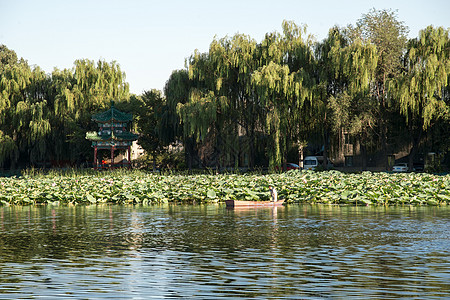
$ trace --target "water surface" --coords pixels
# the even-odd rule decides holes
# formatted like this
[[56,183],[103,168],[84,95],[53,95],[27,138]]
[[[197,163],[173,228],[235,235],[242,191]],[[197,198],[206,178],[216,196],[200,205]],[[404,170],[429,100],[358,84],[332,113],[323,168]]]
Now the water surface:
[[29,299],[62,298],[85,299],[105,298],[118,299],[180,298],[199,299],[228,298],[284,299],[351,298],[395,299],[402,298],[438,299],[450,296],[450,207],[359,207],[292,205],[288,207],[227,210],[223,205],[106,206],[54,206],[0,207],[0,299]]

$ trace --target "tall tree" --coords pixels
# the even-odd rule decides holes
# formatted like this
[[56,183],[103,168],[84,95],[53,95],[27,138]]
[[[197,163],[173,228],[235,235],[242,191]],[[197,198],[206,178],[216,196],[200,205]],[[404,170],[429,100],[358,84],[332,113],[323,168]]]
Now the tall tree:
[[208,54],[195,51],[189,60],[189,72],[188,70],[190,84],[187,101],[177,103],[177,112],[183,127],[184,140],[187,142],[186,149],[188,161],[187,162],[189,169],[192,167],[195,150],[199,144],[203,143],[214,130],[216,126],[216,118],[217,114],[215,94],[214,93],[215,79],[211,70],[211,61]]
[[283,35],[273,34],[267,35],[261,47],[265,64],[256,71],[252,77],[256,92],[260,99],[261,110],[266,114],[265,122],[266,130],[271,138],[272,143],[268,150],[271,166],[286,165],[288,149],[295,143],[301,148],[302,144],[301,134],[304,130],[305,123],[304,102],[312,99],[312,78],[313,60],[312,41],[306,35],[306,27],[299,27],[294,22],[283,21]]
[[19,63],[17,56],[17,54],[12,50],[6,47],[5,45],[1,44],[0,47],[0,74],[4,72],[5,68],[9,65],[10,66],[15,65]]
[[18,66],[17,56],[15,52],[9,49],[5,46],[1,44],[0,51],[0,134],[0,166],[3,166],[7,159],[13,163],[17,162],[19,155],[18,146],[17,148],[15,129],[12,123],[13,113],[12,109],[19,100],[21,95],[21,91],[27,84],[26,72],[22,71],[27,69],[25,64]]
[[237,34],[230,38],[226,37],[212,42],[209,51],[215,86],[215,93],[220,104],[219,124],[216,128],[217,136],[217,142],[216,147],[223,157],[225,153],[231,153],[237,168],[240,154],[249,157],[249,166],[253,167],[254,163],[253,158],[255,151],[256,134],[255,130],[260,116],[258,109],[257,99],[252,89],[251,75],[259,64],[259,54],[256,41],[248,36],[241,34]]
[[194,160],[197,160],[198,154],[195,139],[192,135],[185,134],[183,129],[184,125],[182,118],[178,113],[178,107],[184,105],[189,101],[190,93],[193,83],[189,78],[189,74],[187,70],[178,70],[173,72],[165,85],[164,92],[166,99],[166,105],[165,105],[161,121],[161,138],[168,143],[174,143],[180,141],[184,144],[185,160],[190,171],[192,169]]
[[388,168],[388,125],[389,117],[392,112],[388,110],[392,107],[392,98],[388,91],[388,82],[398,76],[401,70],[401,59],[406,48],[408,28],[403,22],[398,20],[395,11],[389,10],[380,10],[372,9],[369,13],[365,14],[357,21],[356,28],[349,26],[351,33],[355,38],[372,43],[376,46],[378,59],[375,78],[371,86],[372,90],[372,95],[376,100],[378,107],[379,134],[383,156],[383,163],[386,169]]
[[85,132],[91,130],[96,130],[96,124],[91,122],[91,115],[108,108],[111,100],[118,102],[129,100],[129,86],[125,79],[125,73],[121,71],[120,66],[114,61],[110,63],[99,60],[96,65],[93,61],[85,59],[75,61],[73,69],[60,71],[56,70],[53,72],[55,93],[55,100],[54,111],[60,123],[61,129],[66,137],[62,137],[69,146],[68,153],[64,156],[72,161],[82,161],[91,156],[91,148],[89,143],[85,138]]
[[[318,106],[321,127],[324,133],[324,144],[326,145],[331,132],[340,136],[343,129],[355,136],[359,136],[363,152],[363,168],[365,163],[365,150],[368,128],[376,122],[371,102],[367,95],[369,91],[369,84],[372,82],[377,64],[377,53],[374,45],[357,38],[350,39],[346,30],[335,27],[330,30],[327,38],[317,45],[316,52],[318,61],[317,72],[318,76],[316,90],[316,106]],[[327,147],[323,147],[326,155]]]
[[[47,150],[47,136],[51,132],[50,119],[51,112],[47,109],[49,80],[46,74],[38,67],[32,70],[24,60],[16,61],[10,59],[9,64],[2,65],[2,72],[0,75],[0,127],[2,143],[0,153],[2,154],[0,165],[7,159],[11,162],[10,167],[14,168],[16,163],[21,159],[25,164],[30,162],[33,164],[46,158]],[[13,54],[9,57],[15,57]]]
[[418,38],[410,40],[408,44],[408,50],[405,56],[405,73],[392,84],[392,89],[397,97],[399,110],[406,120],[410,137],[409,167],[412,168],[415,156],[420,143],[423,138],[426,131],[440,120],[449,123],[450,107],[449,99],[445,97],[445,92],[449,85],[450,67],[450,36],[449,31],[441,27],[436,28],[429,26],[425,29],[420,31]]
[[[215,158],[217,165],[221,163],[220,157],[224,157],[226,152],[231,156],[227,164],[234,160],[234,165],[238,167],[240,154],[246,153],[250,159],[249,166],[253,165],[252,159],[254,151],[255,135],[255,129],[259,115],[255,101],[255,96],[251,87],[251,75],[259,60],[257,58],[258,53],[255,41],[244,35],[237,34],[231,38],[225,38],[211,42],[209,53],[202,53],[195,52],[189,62],[189,77],[192,83],[189,102],[178,107],[185,129],[184,133],[189,135],[194,133],[206,143],[208,143]],[[241,148],[243,144],[242,133],[243,132],[249,145],[248,149]]]
[[161,121],[161,125],[164,129],[160,136],[168,143],[173,143],[183,139],[183,134],[181,121],[177,112],[177,108],[178,104],[184,104],[188,101],[191,84],[187,70],[176,70],[178,71],[173,71],[164,88],[164,93],[166,100],[166,105],[165,105]]
[[161,126],[161,118],[165,104],[165,100],[159,90],[152,90],[150,91],[145,91],[141,96],[135,99],[140,103],[137,113],[137,128],[140,135],[138,142],[140,146],[150,154],[153,156],[153,168],[156,168],[156,156],[161,153],[166,145],[161,138],[159,127]]

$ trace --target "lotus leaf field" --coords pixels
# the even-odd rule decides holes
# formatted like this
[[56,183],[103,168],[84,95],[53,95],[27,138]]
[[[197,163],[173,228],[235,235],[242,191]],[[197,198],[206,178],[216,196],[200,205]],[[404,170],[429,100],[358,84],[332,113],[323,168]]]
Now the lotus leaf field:
[[284,198],[289,203],[311,203],[369,205],[395,205],[400,204],[423,205],[450,205],[450,175],[441,175],[408,173],[398,174],[365,172],[358,174],[349,174],[336,171],[319,172],[307,171],[290,171],[285,173],[265,174],[173,175],[164,175],[135,171],[111,171],[86,174],[59,175],[55,174],[26,175],[18,177],[0,177],[0,205],[59,204],[87,204],[110,203],[150,204],[167,202],[180,203],[189,203],[222,202],[228,199],[269,200],[268,186],[272,185],[276,187],[280,198]]

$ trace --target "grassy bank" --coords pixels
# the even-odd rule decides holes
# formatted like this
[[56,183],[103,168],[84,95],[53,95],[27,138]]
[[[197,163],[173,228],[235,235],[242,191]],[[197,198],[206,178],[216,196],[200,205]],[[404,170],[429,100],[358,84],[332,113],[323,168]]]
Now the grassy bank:
[[269,200],[268,186],[273,185],[277,188],[280,198],[284,198],[290,203],[321,203],[363,205],[394,205],[401,204],[424,205],[450,205],[450,175],[417,174],[413,173],[395,174],[366,172],[359,174],[347,174],[336,171],[320,172],[292,171],[280,174],[252,174],[188,175],[172,174],[164,175],[128,170],[100,172],[70,170],[63,172],[52,172],[45,174],[37,172],[29,172],[19,177],[0,177],[0,205],[24,205],[45,203],[74,204],[121,203],[148,204],[166,202],[220,202],[228,199]]

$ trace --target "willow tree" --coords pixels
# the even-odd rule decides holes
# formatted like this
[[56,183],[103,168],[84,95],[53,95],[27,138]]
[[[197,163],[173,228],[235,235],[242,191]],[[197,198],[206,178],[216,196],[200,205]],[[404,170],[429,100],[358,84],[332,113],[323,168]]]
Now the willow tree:
[[184,144],[185,160],[189,169],[191,169],[193,165],[193,161],[197,159],[198,155],[195,140],[192,135],[184,134],[183,127],[183,121],[177,111],[178,104],[183,105],[189,101],[190,92],[192,83],[189,78],[189,74],[187,70],[179,70],[171,72],[172,73],[165,85],[164,89],[164,93],[166,100],[166,104],[161,119],[160,134],[162,139],[167,143],[175,143],[180,141]]
[[74,75],[75,82],[72,88],[73,98],[67,98],[68,101],[71,100],[75,102],[71,103],[67,103],[68,107],[75,107],[75,119],[83,118],[85,111],[89,114],[93,111],[104,109],[108,106],[111,100],[121,101],[126,100],[129,96],[129,85],[125,81],[125,73],[121,71],[120,67],[114,60],[110,63],[100,60],[95,65],[94,61],[84,59],[75,61],[74,71]]
[[280,166],[281,164],[285,165],[288,148],[292,137],[292,129],[296,128],[298,124],[294,124],[296,115],[299,114],[298,108],[293,101],[295,93],[296,87],[299,83],[295,81],[295,73],[291,73],[286,65],[282,66],[271,61],[268,65],[264,66],[253,74],[253,78],[257,92],[261,99],[261,103],[266,113],[265,127],[268,135],[272,138],[268,150],[270,167]]
[[304,149],[307,145],[307,139],[311,132],[311,125],[312,105],[315,81],[314,71],[316,68],[316,59],[313,47],[314,41],[314,37],[307,33],[307,25],[298,26],[293,21],[283,21],[282,26],[283,30],[282,45],[282,50],[286,53],[283,58],[283,63],[289,67],[290,72],[294,72],[294,77],[293,94],[289,96],[292,102],[292,106],[290,110],[293,126],[290,130],[292,142],[297,145],[298,151],[299,165],[303,165],[303,155]]
[[168,143],[175,143],[183,138],[182,124],[178,114],[177,113],[177,109],[178,103],[184,104],[188,102],[191,82],[190,82],[188,72],[185,70],[176,70],[178,71],[173,71],[169,79],[166,83],[164,89],[164,93],[166,100],[166,105],[165,105],[161,121],[161,128],[164,128],[160,135]]
[[[314,72],[315,78],[313,105],[313,114],[312,123],[314,130],[318,132],[323,146],[323,155],[324,157],[323,164],[326,168],[328,164],[328,153],[330,138],[330,134],[333,127],[332,121],[333,119],[329,109],[332,108],[333,100],[341,102],[346,98],[341,98],[345,82],[345,77],[342,71],[341,50],[345,47],[347,42],[341,33],[338,27],[330,29],[328,36],[321,43],[317,43],[315,51],[316,61],[316,67]],[[345,108],[342,112],[348,112]]]
[[[257,58],[258,53],[256,42],[247,36],[237,34],[231,38],[213,39],[208,53],[200,53],[196,51],[189,61],[189,76],[191,83],[189,102],[179,105],[179,112],[185,128],[184,133],[190,135],[194,133],[199,141],[209,148],[207,155],[215,156],[216,166],[222,163],[219,157],[229,156],[226,163],[234,162],[234,167],[238,167],[240,154],[247,152],[250,168],[253,164],[253,159],[255,136],[255,130],[259,116],[257,104],[251,85],[251,74],[255,70],[259,60]],[[248,149],[242,148],[242,138],[244,134],[249,145]]]
[[[211,156],[215,146],[217,142],[216,138],[222,128],[223,120],[225,118],[218,116],[221,114],[220,109],[223,109],[226,105],[226,98],[215,95],[212,91],[207,92],[194,89],[190,94],[189,100],[186,104],[178,103],[177,111],[183,123],[183,132],[186,138],[194,137],[193,138],[197,144],[202,144],[202,147],[209,146],[209,149],[203,148],[203,164],[207,164],[209,156]],[[191,167],[191,162],[188,162],[189,167]],[[193,145],[193,149],[197,147]]]
[[[188,93],[188,99],[184,103],[181,99],[177,104],[177,113],[183,126],[184,139],[192,141],[188,151],[188,164],[189,170],[192,166],[193,151],[200,144],[205,142],[207,138],[211,138],[211,134],[217,126],[217,120],[216,101],[214,91],[214,78],[211,71],[211,62],[208,54],[195,51],[189,60],[189,79],[191,83]],[[171,102],[175,103],[174,98]],[[175,84],[172,88],[176,88]],[[186,96],[184,94],[180,96]]]
[[[91,122],[91,115],[97,112],[104,110],[110,105],[110,101],[113,100],[119,102],[129,100],[129,87],[125,80],[125,73],[121,71],[120,66],[114,61],[110,63],[99,60],[96,65],[93,61],[84,59],[75,61],[73,69],[60,71],[56,70],[52,73],[52,78],[54,93],[54,108],[55,122],[60,129],[58,133],[54,135],[55,142],[58,146],[54,154],[56,159],[63,158],[65,159],[82,161],[91,155],[90,143],[85,140],[85,132],[89,130],[96,130],[96,125]],[[63,140],[66,145],[62,145],[58,140]]]
[[27,98],[26,90],[30,84],[33,75],[31,69],[25,61],[19,61],[15,52],[2,45],[0,48],[0,138],[0,166],[3,166],[6,161],[10,161],[10,167],[14,168],[20,157],[20,153],[26,149],[28,141],[32,141],[32,138],[25,129],[27,125],[26,121],[24,117],[28,115],[30,103]]
[[248,157],[248,163],[251,168],[254,164],[254,160],[256,136],[256,129],[259,122],[260,114],[258,103],[252,88],[251,75],[257,68],[259,64],[259,54],[256,41],[248,36],[240,34],[236,34],[231,38],[226,37],[219,40],[214,40],[210,46],[209,55],[213,72],[215,86],[214,93],[219,97],[220,117],[221,122],[218,133],[217,146],[224,153],[230,153],[234,159],[236,168],[238,166],[239,154],[242,153]]
[[338,135],[344,130],[360,138],[363,157],[363,167],[365,167],[365,148],[369,130],[376,121],[373,103],[368,96],[370,84],[372,82],[377,64],[377,54],[375,46],[359,39],[350,39],[345,30],[335,27],[330,30],[327,38],[318,45],[316,52],[318,63],[318,83],[316,87],[316,99],[315,104],[318,110],[324,134],[324,145],[327,144],[329,130]]
[[379,10],[373,9],[358,20],[355,28],[348,26],[351,33],[355,39],[359,39],[365,42],[369,42],[376,46],[378,58],[374,81],[371,84],[372,96],[376,100],[378,113],[378,123],[381,148],[384,158],[384,166],[388,169],[388,153],[387,142],[389,122],[395,113],[391,95],[388,90],[388,83],[399,75],[402,69],[401,60],[406,47],[408,28],[403,22],[398,20],[395,12],[391,10]]
[[305,124],[304,102],[312,97],[311,89],[313,80],[312,74],[313,62],[312,42],[309,37],[305,37],[306,33],[306,26],[300,27],[292,22],[284,21],[282,25],[283,29],[283,36],[276,33],[267,35],[261,45],[262,55],[265,64],[255,71],[252,77],[256,92],[260,99],[261,107],[265,115],[265,126],[272,142],[268,149],[270,163],[272,167],[286,164],[288,150],[295,142],[302,153],[302,141]]
[[[12,124],[12,120],[14,117],[13,112],[13,106],[18,102],[22,89],[27,85],[27,80],[19,72],[19,67],[7,63],[2,58],[0,78],[0,167],[3,167],[6,160],[7,160],[13,163],[17,162],[19,155],[18,147],[16,143],[16,132]],[[4,52],[2,48],[2,54]]]
[[11,51],[5,47],[2,46],[0,54],[2,54],[0,80],[0,166],[3,166],[5,161],[7,160],[11,161],[13,165],[17,162],[19,156],[18,145],[16,144],[17,136],[17,132],[13,124],[13,119],[15,119],[15,105],[22,99],[23,91],[29,82],[30,72],[28,65],[17,63],[17,56],[13,53],[14,59],[5,59],[2,57],[11,57]]
[[423,137],[423,133],[439,121],[449,122],[450,106],[448,94],[446,98],[445,91],[449,86],[450,66],[450,38],[449,31],[441,27],[436,28],[430,26],[425,29],[420,31],[418,38],[409,40],[408,49],[405,59],[405,73],[392,84],[392,90],[396,94],[400,111],[405,117],[410,136],[409,168],[412,168],[417,149]]
[[[10,49],[5,45],[1,44],[0,47],[0,74],[3,73],[6,67],[18,64],[19,62],[17,55],[14,51]],[[24,63],[23,59],[21,63]]]
[[50,117],[51,113],[48,109],[47,98],[47,94],[49,82],[47,75],[37,67],[32,70],[25,61],[21,61],[6,65],[2,65],[2,72],[0,76],[0,129],[1,133],[0,154],[0,165],[7,159],[11,162],[10,167],[14,168],[15,164],[21,159],[24,163],[28,162],[35,163],[46,159],[48,141],[47,137],[51,130],[50,121]]
[[73,85],[75,84],[75,80],[72,70],[66,69],[62,70],[54,69],[51,75],[51,81],[50,98],[54,100],[50,102],[52,111],[53,111],[51,125],[59,130],[52,130],[50,138],[52,146],[50,150],[50,155],[52,161],[71,160],[74,146],[67,142],[69,137],[71,137],[76,127],[75,117],[77,108],[73,91]]
[[[24,101],[21,114],[22,113],[23,122],[28,125],[23,129],[26,133],[27,143],[26,151],[30,162],[34,164],[38,161],[43,161],[48,160],[48,148],[52,146],[49,143],[49,136],[52,130],[51,126],[52,112],[49,103],[51,100],[48,92],[50,88],[50,79],[39,67],[33,68],[31,81],[26,91],[28,101]],[[16,109],[21,106],[18,102]]]

